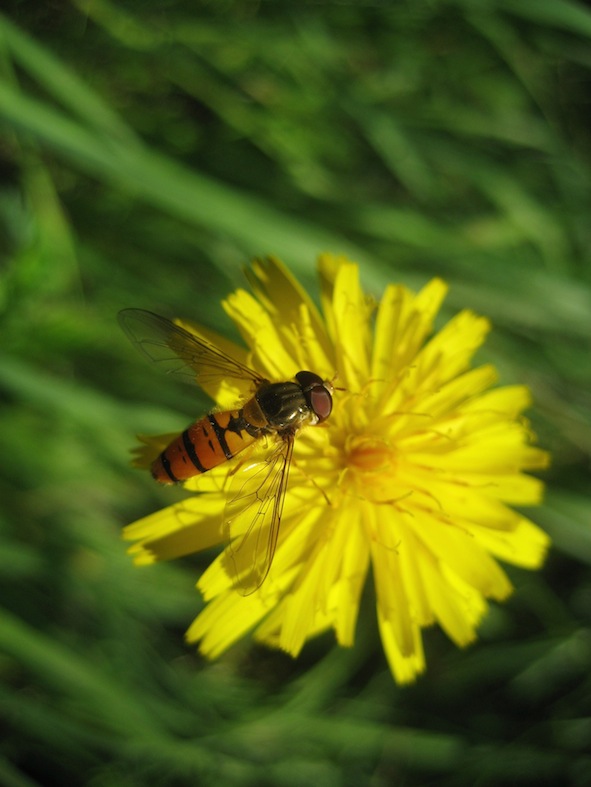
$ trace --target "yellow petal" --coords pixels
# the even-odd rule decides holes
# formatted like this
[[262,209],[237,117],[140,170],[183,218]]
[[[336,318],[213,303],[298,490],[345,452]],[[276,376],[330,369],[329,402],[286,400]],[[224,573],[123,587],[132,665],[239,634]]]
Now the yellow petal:
[[470,398],[477,396],[496,382],[497,376],[496,370],[490,365],[486,365],[455,376],[447,381],[443,381],[444,372],[440,370],[440,379],[436,380],[434,374],[414,382],[416,403],[415,409],[429,414],[433,419],[437,419],[442,415],[452,412]]
[[359,272],[357,266],[350,264],[342,264],[338,270],[333,293],[332,312],[333,310],[335,336],[333,338],[339,352],[337,356],[339,383],[350,390],[358,391],[365,385],[370,376],[369,369],[370,344],[369,321],[370,309],[359,282]]
[[466,370],[476,350],[480,347],[491,327],[489,321],[466,310],[461,312],[449,321],[425,346],[417,355],[414,364],[419,372],[417,376],[423,390],[429,385],[434,389],[438,386],[452,379]]
[[[333,298],[335,283],[339,269],[344,265],[355,264],[343,255],[337,255],[329,253],[324,253],[319,255],[318,260],[318,269],[320,280],[320,295],[322,306],[324,319],[329,336],[334,338],[337,334],[333,310]],[[333,341],[331,342],[337,346],[339,345]]]
[[477,590],[483,596],[500,600],[505,598],[511,593],[511,585],[505,573],[498,564],[486,551],[479,539],[457,526],[451,525],[432,516],[415,513],[413,524],[415,534],[421,541],[425,550],[431,553],[440,566],[446,566],[470,588]]
[[412,363],[418,351],[433,327],[433,322],[447,291],[445,283],[438,279],[433,279],[416,297],[405,287],[392,285],[387,288],[381,300],[376,320],[375,337],[372,359],[371,377],[379,381],[385,381],[395,379],[403,368]]
[[332,354],[332,350],[321,315],[309,295],[279,259],[273,256],[254,260],[247,274],[256,296],[268,312],[281,322],[289,326],[298,326],[304,314],[308,324],[307,339],[312,339],[319,346],[321,354],[326,358]]
[[224,540],[222,529],[222,515],[226,496],[211,494],[206,496],[190,498],[146,517],[123,529],[123,538],[138,542],[128,549],[137,564],[144,564],[177,557],[206,549],[219,543]]
[[252,363],[255,369],[260,370],[269,380],[289,380],[299,371],[297,362],[294,358],[296,336],[290,327],[283,325],[279,320],[273,320],[271,316],[250,294],[243,290],[237,290],[234,294],[230,295],[224,303],[224,308],[236,324],[248,345],[252,350]]
[[372,563],[379,616],[383,622],[388,622],[389,635],[394,638],[398,652],[405,657],[412,655],[415,643],[414,631],[415,623],[412,616],[412,611],[402,573],[399,554],[395,540],[397,533],[387,530],[381,517],[376,516],[375,506],[367,505],[364,510],[365,522],[370,542]]
[[547,534],[526,518],[521,517],[513,530],[509,533],[488,529],[484,529],[472,524],[465,524],[465,526],[492,554],[509,563],[530,569],[537,569],[543,564],[551,542]]
[[[322,520],[322,534],[310,550],[300,569],[299,577],[284,603],[282,614],[282,623],[278,643],[280,647],[293,655],[299,653],[305,641],[315,632],[334,624],[338,616],[341,622],[337,630],[337,637],[342,636],[350,643],[356,617],[359,595],[367,569],[368,561],[368,547],[363,544],[358,516],[354,505],[338,517],[331,517],[328,510]],[[339,604],[355,601],[353,608],[348,603],[346,611],[339,610]]]
[[361,594],[366,580],[370,556],[370,550],[363,529],[359,526],[359,522],[347,516],[342,516],[341,529],[347,532],[343,547],[343,552],[339,578],[335,582],[331,590],[329,601],[329,609],[334,610],[332,621],[339,644],[343,646],[351,646],[354,641],[354,635]]
[[511,420],[515,419],[521,412],[529,407],[532,403],[531,394],[527,386],[518,385],[500,387],[482,394],[481,396],[465,403],[462,409],[465,413],[474,412],[483,415],[489,414]]
[[186,634],[186,638],[189,643],[199,643],[199,650],[206,657],[212,659],[216,658],[229,647],[246,634],[267,614],[268,610],[266,603],[257,595],[243,597],[232,591],[228,591],[209,603],[189,628]]
[[385,653],[392,673],[396,681],[401,684],[405,684],[413,682],[419,674],[423,672],[426,666],[420,629],[417,625],[412,625],[412,645],[407,654],[401,653],[392,623],[391,617],[385,616],[383,609],[378,605],[378,619],[380,634]]
[[425,547],[420,564],[430,605],[437,620],[449,637],[459,646],[466,646],[475,639],[475,627],[486,610],[486,606],[481,595],[460,582],[450,571],[446,571],[438,564]]

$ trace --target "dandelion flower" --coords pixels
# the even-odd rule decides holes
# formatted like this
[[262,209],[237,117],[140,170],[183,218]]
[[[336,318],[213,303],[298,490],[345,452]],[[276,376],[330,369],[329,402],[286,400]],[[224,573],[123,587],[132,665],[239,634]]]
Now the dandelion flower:
[[[322,312],[277,259],[256,260],[249,275],[254,294],[239,289],[222,304],[244,338],[246,350],[185,323],[184,327],[223,345],[223,349],[270,381],[287,381],[306,368],[337,384],[331,416],[319,426],[305,426],[297,435],[273,562],[265,581],[251,595],[242,595],[230,569],[231,546],[227,546],[199,579],[198,587],[208,603],[186,633],[206,657],[215,658],[251,630],[259,641],[297,656],[308,639],[331,628],[340,646],[353,644],[360,597],[372,566],[378,626],[389,666],[397,682],[411,682],[425,667],[421,629],[437,623],[459,647],[472,642],[489,600],[503,601],[513,588],[498,560],[531,569],[540,567],[549,544],[548,536],[513,507],[539,504],[542,482],[524,472],[546,467],[549,455],[532,444],[532,435],[521,413],[531,403],[528,389],[519,385],[493,388],[497,375],[492,365],[469,366],[490,328],[488,320],[469,311],[460,312],[435,334],[433,324],[447,289],[437,278],[415,294],[403,286],[390,285],[377,305],[368,298],[360,285],[358,266],[342,257],[323,254],[319,260]],[[236,458],[184,483],[193,496],[126,527],[125,537],[135,542],[130,550],[139,565],[186,555],[224,542],[224,511],[233,474],[248,474],[251,462]],[[250,392],[232,383],[208,389],[219,409],[235,408]],[[139,462],[144,464],[166,445],[166,439],[146,440]],[[271,450],[264,439],[256,443],[255,457]]]

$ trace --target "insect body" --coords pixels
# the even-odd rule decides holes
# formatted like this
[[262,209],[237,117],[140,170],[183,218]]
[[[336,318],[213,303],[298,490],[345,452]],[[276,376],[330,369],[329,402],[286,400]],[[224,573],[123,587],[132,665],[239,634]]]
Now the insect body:
[[288,443],[293,439],[299,428],[305,424],[315,424],[327,418],[331,411],[332,399],[329,387],[317,374],[303,370],[296,375],[296,382],[273,383],[262,382],[255,394],[241,409],[209,414],[190,426],[164,450],[152,465],[152,473],[155,479],[166,484],[182,481],[204,472],[230,459],[261,437],[274,433]]
[[[224,517],[232,543],[230,550],[233,558],[236,583],[246,594],[258,588],[269,571],[276,544],[295,438],[301,427],[323,423],[331,414],[333,385],[310,371],[299,371],[291,381],[273,383],[222,351],[218,347],[161,316],[140,309],[125,309],[118,315],[121,325],[134,344],[151,359],[164,363],[169,371],[186,374],[202,385],[214,385],[225,381],[250,384],[251,395],[239,409],[211,413],[196,421],[170,443],[154,460],[151,467],[154,478],[162,484],[172,484],[201,474],[229,460],[263,437],[275,438],[266,460],[252,467],[249,477],[229,496]],[[240,522],[238,535],[232,532],[233,522]]]

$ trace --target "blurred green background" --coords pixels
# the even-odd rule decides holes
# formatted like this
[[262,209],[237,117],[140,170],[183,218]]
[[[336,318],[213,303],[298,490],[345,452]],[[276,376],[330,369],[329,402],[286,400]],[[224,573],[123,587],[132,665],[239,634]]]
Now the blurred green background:
[[[559,0],[415,0],[411,2],[281,2],[144,0],[30,3],[9,1],[0,20],[0,464],[0,784],[12,787],[77,784],[99,787],[142,785],[573,785],[591,785],[591,532],[589,466],[591,446],[591,13],[581,4]],[[211,555],[147,569],[133,568],[120,539],[121,526],[168,503],[172,496],[127,464],[135,433],[179,430],[208,406],[197,391],[173,384],[134,353],[116,324],[116,311],[129,305],[196,319],[231,335],[218,300],[243,282],[241,267],[254,254],[276,253],[314,293],[315,255],[324,250],[347,253],[360,262],[365,286],[377,296],[389,280],[418,286],[437,274],[451,282],[447,315],[464,306],[491,316],[496,330],[480,358],[495,361],[505,383],[526,382],[537,400],[531,418],[541,443],[554,454],[545,507],[528,513],[551,534],[555,546],[542,573],[509,570],[518,590],[507,605],[491,609],[478,644],[460,653],[436,630],[425,633],[429,670],[413,687],[395,687],[380,649],[369,589],[353,650],[337,649],[328,635],[309,645],[298,661],[245,642],[214,664],[206,664],[183,644],[183,633],[201,605],[193,583]]]

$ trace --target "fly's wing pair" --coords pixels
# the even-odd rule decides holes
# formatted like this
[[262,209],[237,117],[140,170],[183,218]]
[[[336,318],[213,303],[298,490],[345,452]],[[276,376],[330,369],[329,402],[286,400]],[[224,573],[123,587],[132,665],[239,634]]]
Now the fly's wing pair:
[[152,361],[159,362],[164,371],[184,377],[188,377],[200,384],[215,384],[229,379],[235,381],[250,381],[256,388],[265,380],[261,375],[220,350],[215,345],[183,328],[166,318],[151,312],[139,309],[123,309],[118,316],[120,324],[134,346]]
[[261,587],[269,572],[277,544],[295,438],[292,433],[277,439],[274,448],[264,461],[251,464],[234,476],[224,513],[224,526],[230,542],[227,552],[229,559],[229,569],[236,587],[246,596]]
[[[224,513],[224,529],[230,541],[228,549],[230,570],[235,587],[246,596],[260,587],[268,574],[276,547],[294,444],[294,434],[287,434],[276,439],[266,460],[242,467],[233,477]],[[151,360],[159,363],[167,372],[190,377],[199,384],[216,384],[226,380],[242,382],[249,381],[256,390],[265,380],[261,375],[223,352],[213,344],[195,335],[162,316],[140,309],[124,309],[119,314],[119,322],[133,344]]]

